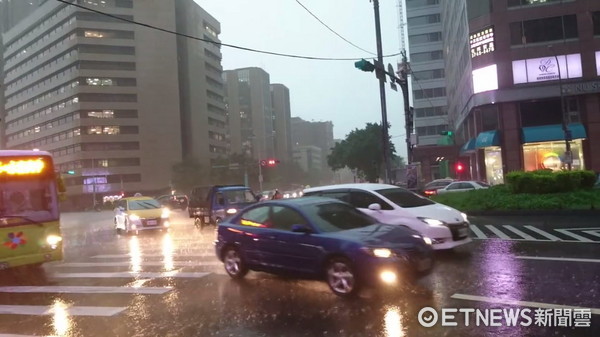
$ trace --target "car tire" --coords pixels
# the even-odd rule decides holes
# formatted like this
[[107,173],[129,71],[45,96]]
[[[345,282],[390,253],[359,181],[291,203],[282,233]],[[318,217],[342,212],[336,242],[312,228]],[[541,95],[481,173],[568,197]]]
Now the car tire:
[[223,261],[225,270],[230,277],[234,279],[241,279],[248,273],[248,269],[245,263],[238,250],[233,247],[226,247],[223,252]]
[[339,257],[337,257],[330,260],[327,264],[325,270],[325,275],[326,281],[332,292],[338,296],[343,297],[353,297],[358,293],[360,286],[357,276],[352,265],[348,259]]

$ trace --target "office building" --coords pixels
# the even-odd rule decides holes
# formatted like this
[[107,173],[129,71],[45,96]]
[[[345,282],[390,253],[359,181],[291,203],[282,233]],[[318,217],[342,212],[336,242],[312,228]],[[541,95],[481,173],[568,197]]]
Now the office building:
[[331,172],[327,164],[327,156],[331,153],[331,149],[334,147],[333,124],[331,121],[320,122],[310,121],[306,121],[298,117],[292,117],[291,122],[292,138],[293,148],[305,146],[315,146],[321,149],[321,170],[325,172]]
[[292,155],[291,124],[290,94],[288,88],[282,84],[271,84],[271,98],[273,106],[274,127],[275,135],[274,143],[275,149],[275,157],[283,162],[290,162]]

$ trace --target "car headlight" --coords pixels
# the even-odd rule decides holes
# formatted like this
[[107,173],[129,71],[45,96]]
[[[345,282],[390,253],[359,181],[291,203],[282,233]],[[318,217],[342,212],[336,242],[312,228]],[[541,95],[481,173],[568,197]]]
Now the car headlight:
[[445,223],[439,220],[435,219],[427,218],[423,217],[419,217],[419,220],[426,223],[431,226],[444,226]]
[[56,246],[58,243],[62,241],[62,237],[57,235],[48,235],[46,239],[46,242],[51,246]]
[[467,214],[465,213],[461,213],[461,215],[465,222],[466,222],[468,221]]
[[134,221],[140,220],[140,217],[139,216],[134,214],[131,214],[127,217],[129,217],[129,220]]
[[163,209],[161,216],[161,218],[169,218],[170,214],[170,210],[168,209]]
[[233,208],[230,208],[226,210],[226,213],[232,215],[232,214],[236,214],[237,213],[237,209]]
[[296,198],[298,196],[297,193],[294,192],[292,195],[293,198]]
[[389,249],[385,248],[370,248],[364,247],[366,248],[362,248],[362,250],[370,255],[377,257],[384,258],[388,258],[393,256],[393,252]]
[[423,237],[424,242],[428,245],[432,245],[433,243],[431,238],[427,237]]

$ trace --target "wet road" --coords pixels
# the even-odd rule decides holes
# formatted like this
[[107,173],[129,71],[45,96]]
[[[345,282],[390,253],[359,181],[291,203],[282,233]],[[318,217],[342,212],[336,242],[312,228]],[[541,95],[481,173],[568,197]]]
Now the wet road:
[[[415,286],[399,291],[364,291],[358,299],[346,300],[335,297],[324,283],[291,280],[262,273],[251,273],[241,283],[230,280],[213,254],[213,227],[198,231],[184,212],[174,212],[170,233],[150,233],[137,236],[117,236],[112,227],[112,212],[97,213],[65,213],[62,218],[65,249],[65,261],[45,265],[42,271],[21,270],[0,273],[0,336],[317,336],[600,336],[600,226],[568,220],[563,223],[512,220],[502,224],[489,219],[473,219],[472,233],[475,242],[455,251],[436,254],[437,262],[434,271]],[[432,307],[438,316],[437,323],[428,329],[420,325],[417,314],[425,307]],[[591,327],[574,327],[574,312],[580,309],[566,306],[591,309]],[[504,319],[490,319],[504,314],[504,310],[527,310],[515,326],[508,326]],[[551,326],[543,327],[536,323],[535,312],[539,307],[552,313]],[[465,311],[473,308],[487,314],[477,327],[474,313],[468,318],[469,326],[465,326]],[[459,310],[446,320],[458,326],[442,326],[442,308]],[[422,316],[426,325],[434,315],[428,312]],[[502,325],[485,327],[485,318]],[[556,307],[573,311],[555,311]],[[563,323],[570,327],[555,327]]]

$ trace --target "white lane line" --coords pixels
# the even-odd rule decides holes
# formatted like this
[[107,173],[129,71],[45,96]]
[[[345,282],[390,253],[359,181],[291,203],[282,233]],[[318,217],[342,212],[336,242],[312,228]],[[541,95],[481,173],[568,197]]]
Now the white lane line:
[[575,258],[571,258],[553,257],[549,257],[527,256],[515,256],[515,258],[522,259],[539,260],[556,261],[577,262],[585,262],[596,263],[600,263],[600,259],[595,259]]
[[211,273],[195,272],[138,272],[140,273],[132,272],[101,272],[97,273],[55,273],[51,275],[55,278],[137,278],[203,278]]
[[571,237],[582,242],[594,242],[593,240],[586,238],[576,234],[572,233],[568,230],[562,229],[556,229],[556,231],[560,233]]
[[545,237],[553,241],[561,241],[563,240],[549,233],[539,229],[533,226],[529,225],[525,225],[524,227]]
[[168,264],[173,267],[192,267],[213,266],[220,265],[223,263],[219,261],[196,262],[190,261],[175,261],[167,263],[163,261],[146,261],[139,263],[132,263],[129,261],[124,261],[122,262],[79,262],[65,263],[54,265],[54,267],[125,267],[134,266],[145,267],[164,266]]
[[504,229],[505,228],[509,230],[527,240],[530,240],[539,241],[539,239],[537,239],[532,236],[521,231],[510,225],[504,225]]
[[[0,333],[0,337],[39,337],[41,336],[31,335],[13,334],[4,334]],[[52,335],[46,335],[48,336],[43,336],[46,337],[56,337]]]
[[479,296],[463,294],[458,294],[458,293],[451,296],[451,298],[472,301],[484,302],[488,303],[497,304],[503,304],[508,305],[529,307],[538,308],[551,308],[549,309],[558,308],[585,309],[590,309],[592,314],[600,315],[600,308],[590,308],[575,306],[562,305],[547,303],[538,302],[522,301],[507,299]]
[[172,287],[121,287],[99,286],[9,286],[5,287],[0,287],[0,292],[5,293],[60,293],[83,294],[159,294],[163,294],[172,290]]
[[479,239],[485,239],[488,237],[475,225],[470,225],[470,228],[473,233],[474,233],[478,240]]
[[[216,256],[214,250],[210,250],[203,254],[199,253],[191,254],[187,254],[173,253],[174,257],[183,258],[195,258],[212,257]],[[105,255],[99,255],[93,256],[90,258],[97,259],[128,259],[133,256],[130,254],[109,254]],[[139,257],[144,258],[164,258],[166,254],[140,254]]]
[[496,228],[492,225],[486,225],[487,228],[501,239],[509,240],[512,239],[501,231]]
[[[64,309],[70,316],[101,316],[105,317],[117,315],[118,314],[126,309],[125,307],[109,307],[87,306],[72,306]],[[23,315],[50,315],[55,314],[56,308],[52,306],[17,305],[0,305],[0,314]]]
[[583,231],[583,233],[585,233],[589,235],[595,236],[600,238],[600,231],[598,230],[586,230],[588,231]]

